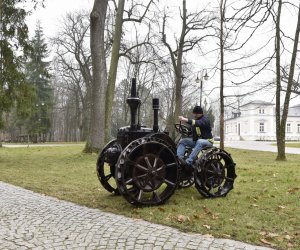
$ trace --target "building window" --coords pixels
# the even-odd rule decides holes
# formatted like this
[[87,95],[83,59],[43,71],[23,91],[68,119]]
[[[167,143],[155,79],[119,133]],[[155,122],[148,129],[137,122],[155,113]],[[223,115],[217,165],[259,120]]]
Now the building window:
[[259,132],[265,132],[265,124],[261,122],[260,124],[259,122]]
[[297,124],[297,132],[300,133],[300,124]]
[[286,133],[287,131],[287,133],[291,133],[291,124],[289,123],[287,123]]
[[265,112],[264,111],[266,110],[262,109],[259,109],[259,114],[264,114]]

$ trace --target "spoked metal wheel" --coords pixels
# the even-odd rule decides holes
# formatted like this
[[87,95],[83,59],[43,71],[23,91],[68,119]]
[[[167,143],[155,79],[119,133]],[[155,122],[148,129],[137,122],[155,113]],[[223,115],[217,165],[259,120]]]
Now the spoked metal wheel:
[[[178,188],[187,188],[191,187],[194,183],[195,178],[194,177],[194,171],[191,170],[193,169],[186,169],[186,166],[181,165],[180,167],[180,171],[178,183]],[[186,159],[190,154],[192,149],[190,148],[186,148],[185,156],[184,159]]]
[[163,141],[158,138],[145,137],[134,141],[127,146],[122,152],[116,165],[116,180],[119,191],[127,201],[136,206],[143,205],[156,205],[164,203],[175,192],[178,174],[178,165],[176,157],[169,147],[164,144]]
[[232,159],[230,155],[225,151],[217,148],[211,148],[205,152],[197,162],[197,167],[195,170],[195,185],[199,193],[208,198],[218,197],[222,197],[227,195],[229,191],[233,188],[234,181],[236,177],[235,170],[235,164]]
[[177,148],[175,143],[174,142],[167,134],[159,132],[160,133],[154,133],[147,135],[147,137],[156,138],[162,140],[160,141],[164,141],[162,143],[166,144],[172,151],[175,155],[176,154]]
[[182,164],[180,166],[180,171],[178,181],[178,187],[179,189],[183,188],[187,188],[191,187],[194,183],[195,178],[194,177],[194,172],[192,168],[193,167],[189,167],[192,169],[187,169],[187,166],[186,166]]
[[118,159],[119,154],[122,150],[121,145],[117,143],[117,140],[112,140],[107,144],[99,155],[96,167],[98,178],[102,186],[108,191],[112,193],[117,194],[119,193],[117,187],[115,180],[115,165]]
[[192,186],[193,186],[194,182],[194,175],[192,174],[187,174],[187,175],[183,173],[181,173],[179,179],[178,183],[178,187],[179,189],[182,188],[188,188]]

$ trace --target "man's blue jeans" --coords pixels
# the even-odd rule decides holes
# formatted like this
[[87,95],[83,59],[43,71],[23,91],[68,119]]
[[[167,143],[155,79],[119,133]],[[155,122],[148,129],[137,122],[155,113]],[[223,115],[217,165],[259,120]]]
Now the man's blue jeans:
[[191,165],[196,158],[199,153],[204,147],[210,146],[214,145],[211,142],[206,139],[198,139],[197,141],[193,141],[193,139],[191,138],[184,138],[179,141],[179,142],[177,150],[177,156],[182,159],[184,158],[185,150],[185,149],[187,146],[193,149],[192,150],[192,151],[188,158],[187,157],[186,162]]

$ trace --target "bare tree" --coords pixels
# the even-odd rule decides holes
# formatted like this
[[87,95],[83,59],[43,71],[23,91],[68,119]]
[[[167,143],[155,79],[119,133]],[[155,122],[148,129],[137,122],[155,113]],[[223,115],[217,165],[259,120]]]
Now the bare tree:
[[281,64],[280,60],[281,52],[281,33],[280,22],[283,2],[280,0],[278,2],[278,9],[276,15],[276,48],[275,46],[276,52],[276,126],[277,144],[278,152],[276,160],[286,160],[285,149],[285,138],[286,124],[289,108],[290,99],[293,85],[294,81],[294,76],[296,60],[297,56],[299,39],[300,27],[300,3],[298,9],[298,16],[295,34],[292,54],[288,77],[287,86],[285,94],[285,98],[282,112],[282,116],[281,113],[280,96],[282,87],[281,86],[282,77],[281,76]]
[[89,29],[90,27],[88,14],[84,12],[77,12],[73,13],[68,13],[63,20],[63,24],[58,33],[51,41],[55,48],[55,62],[56,74],[60,76],[64,81],[67,89],[71,90],[76,102],[77,112],[76,112],[78,116],[76,120],[80,131],[80,140],[86,140],[87,134],[89,129],[90,117],[91,81],[92,83],[91,66],[91,57],[88,44],[89,40]]
[[224,46],[225,42],[224,37],[224,29],[223,25],[224,25],[225,16],[226,0],[221,0],[220,5],[220,148],[224,150]]
[[[175,123],[175,121],[182,111],[182,105],[183,99],[182,94],[183,78],[184,80],[183,71],[183,66],[184,54],[192,50],[202,42],[205,38],[210,36],[207,31],[212,25],[212,21],[214,17],[210,15],[204,10],[200,11],[196,13],[187,13],[186,0],[182,0],[182,8],[180,11],[180,15],[182,24],[180,36],[178,39],[176,37],[176,47],[173,49],[170,43],[167,38],[167,33],[166,29],[167,25],[168,14],[165,12],[163,17],[162,26],[162,42],[166,47],[169,53],[171,60],[173,68],[175,81],[175,110],[173,118],[171,123]],[[174,138],[174,130],[173,125],[171,133]],[[201,34],[201,31],[206,31],[206,34]],[[197,32],[197,35],[194,33]]]
[[91,100],[91,119],[90,130],[87,143],[85,149],[86,153],[87,152],[99,151],[104,145],[105,133],[105,102],[106,98],[105,97],[107,85],[107,72],[106,68],[105,45],[105,36],[104,38],[105,30],[105,23],[108,0],[95,0],[94,3],[93,9],[90,16],[91,26],[90,24],[91,39],[90,43],[92,59],[92,80],[91,93],[92,91]]
[[[248,1],[244,6],[237,10],[233,17],[233,19],[237,20],[235,30],[239,30],[241,27],[245,26],[252,28],[251,36],[256,32],[259,27],[270,22],[270,16],[275,26],[275,35],[268,40],[275,42],[275,53],[266,60],[265,66],[244,82],[251,80],[267,66],[275,57],[276,89],[276,132],[278,153],[277,160],[286,160],[285,151],[285,131],[289,105],[292,91],[295,84],[294,77],[295,67],[298,49],[297,48],[299,40],[299,6],[296,6],[292,1],[272,0],[262,1],[256,0],[254,1]],[[282,29],[281,24],[282,11],[284,6],[291,6],[298,10],[298,18],[296,31],[293,38],[286,36],[284,29]],[[289,66],[289,73],[283,73],[284,77],[282,76],[283,68],[281,64],[281,57],[284,52],[287,52],[291,54],[291,62]],[[282,84],[285,80],[287,84],[285,90],[285,94],[283,108],[281,104],[281,93],[283,89]],[[293,40],[293,50],[289,52],[284,40],[285,39]]]
[[[257,11],[262,12],[269,8],[269,3],[254,1],[244,1],[246,2],[238,1],[220,0],[218,3],[219,15],[218,24],[216,28],[216,35],[218,42],[219,59],[220,83],[219,91],[220,97],[220,118],[219,122],[220,136],[220,148],[224,148],[224,141],[225,105],[225,99],[232,97],[239,97],[237,98],[248,96],[264,89],[269,83],[265,86],[260,86],[260,84],[256,83],[254,88],[249,91],[245,90],[238,95],[224,95],[225,88],[229,88],[231,86],[225,84],[227,75],[236,76],[240,74],[236,72],[248,72],[249,77],[245,78],[241,81],[232,81],[231,83],[232,87],[237,87],[241,88],[245,83],[254,82],[254,78],[263,72],[271,62],[274,55],[261,59],[258,55],[263,49],[267,47],[270,42],[270,39],[258,45],[251,47],[256,47],[254,51],[246,51],[245,47],[252,42],[253,36],[266,21],[271,14],[267,12],[257,18],[256,19]],[[226,59],[225,53],[230,53],[231,57],[230,60]],[[245,35],[245,31],[247,31],[248,35]]]
[[[118,6],[116,6],[117,11],[115,19],[113,38],[111,57],[109,70],[108,77],[108,84],[106,92],[106,99],[105,106],[106,110],[105,117],[105,139],[107,142],[110,136],[111,128],[110,124],[111,122],[112,107],[114,98],[115,91],[115,87],[118,65],[120,54],[120,49],[124,22],[128,22],[128,21],[141,23],[143,20],[153,0],[150,0],[146,6],[144,6],[144,10],[140,17],[133,16],[133,13],[138,12],[135,10],[143,4],[133,3],[128,11],[124,9],[125,0],[118,0]],[[124,18],[123,15],[126,11],[128,15],[128,18]]]

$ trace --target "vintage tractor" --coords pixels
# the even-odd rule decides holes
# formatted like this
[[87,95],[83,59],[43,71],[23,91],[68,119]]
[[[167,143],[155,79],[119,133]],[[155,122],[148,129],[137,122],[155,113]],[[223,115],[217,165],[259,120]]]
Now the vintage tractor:
[[[176,155],[177,144],[181,137],[190,135],[190,128],[182,124],[174,124],[180,136],[174,141],[169,137],[168,132],[160,132],[158,123],[159,99],[155,98],[153,100],[154,119],[153,128],[147,128],[139,123],[139,113],[141,101],[137,95],[136,84],[136,80],[132,79],[131,95],[127,100],[131,114],[131,125],[118,129],[117,139],[111,141],[104,147],[97,160],[97,174],[101,184],[108,191],[116,194],[120,194],[130,203],[137,206],[144,205],[156,205],[164,203],[170,198],[177,188],[187,188],[194,184],[199,193],[205,197],[209,198],[226,196],[229,191],[233,188],[234,181],[236,177],[235,170],[235,164],[229,154],[223,150],[213,147],[203,149],[198,158],[193,165],[194,169],[188,168],[179,161]],[[191,149],[187,148],[186,155],[187,157]]]

